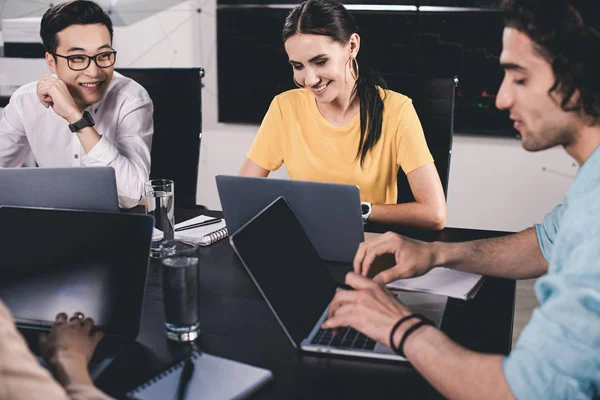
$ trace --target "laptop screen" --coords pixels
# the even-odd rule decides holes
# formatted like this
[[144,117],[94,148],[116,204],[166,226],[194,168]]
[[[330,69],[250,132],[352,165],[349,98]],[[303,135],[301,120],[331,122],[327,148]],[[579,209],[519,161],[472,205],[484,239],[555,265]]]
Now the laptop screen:
[[319,257],[315,249],[286,201],[280,197],[232,236],[230,240],[247,269],[290,337],[298,346],[313,328],[332,299],[337,287],[325,264]]
[[0,205],[11,206],[53,208],[119,212],[115,173],[113,167],[95,167],[91,168],[71,167],[61,168],[0,168]]
[[50,327],[58,312],[66,312],[69,316],[78,311],[92,318],[107,334],[134,338],[138,335],[147,271],[150,239],[153,222],[151,217],[144,215],[81,211],[0,207],[0,251],[3,259],[0,269],[0,297],[12,312],[19,326],[35,328]]

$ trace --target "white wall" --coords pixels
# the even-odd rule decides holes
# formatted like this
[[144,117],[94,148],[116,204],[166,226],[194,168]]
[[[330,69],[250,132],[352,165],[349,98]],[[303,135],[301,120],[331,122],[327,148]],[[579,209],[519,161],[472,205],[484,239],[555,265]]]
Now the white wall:
[[[577,166],[561,147],[537,153],[529,153],[522,149],[519,140],[511,138],[476,137],[467,135],[455,135],[450,172],[448,198],[448,226],[494,230],[519,231],[540,221],[557,203],[561,202],[577,170]],[[221,209],[214,177],[218,174],[237,174],[259,126],[222,124],[203,132],[200,157],[197,202],[213,209]],[[288,178],[287,171],[283,168],[270,176],[284,179]]]
[[[215,174],[237,174],[257,130],[255,125],[217,124],[216,4],[216,0],[187,0],[165,8],[175,2],[139,1],[138,10],[128,8],[119,19],[121,23],[115,30],[115,47],[119,52],[117,65],[123,67],[204,67],[206,71],[203,92],[203,132],[200,155],[197,202],[217,210],[220,206],[214,179]],[[520,230],[540,220],[554,205],[562,200],[578,168],[562,149],[558,148],[538,153],[525,153],[517,139],[455,135],[448,193],[449,226],[503,230]],[[10,61],[0,58],[0,84],[21,84],[37,78],[46,71],[41,60]],[[285,179],[288,175],[284,169],[271,176]],[[3,2],[16,0],[0,0],[0,10]],[[36,14],[42,16],[43,8]]]

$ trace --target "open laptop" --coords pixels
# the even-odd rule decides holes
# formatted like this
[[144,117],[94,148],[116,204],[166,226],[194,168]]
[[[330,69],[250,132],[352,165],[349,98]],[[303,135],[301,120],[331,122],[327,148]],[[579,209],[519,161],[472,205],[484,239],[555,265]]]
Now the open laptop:
[[[336,285],[325,264],[320,258],[285,199],[279,197],[229,238],[232,246],[291,342],[295,347],[308,352],[321,352],[352,356],[396,360],[405,360],[386,346],[372,340],[350,328],[341,329],[335,337],[330,330],[324,330],[319,327],[327,316],[327,309],[337,289]],[[398,294],[399,299],[411,309],[424,315],[440,326],[446,303],[446,297],[432,294],[403,292]]]
[[283,196],[299,219],[300,223],[322,259],[330,261],[347,262],[352,261],[360,243],[364,240],[359,187],[351,185],[304,181],[217,175],[216,181],[222,208],[229,232],[236,231],[279,196]]
[[92,375],[99,375],[98,367],[103,368],[126,347],[133,344],[139,332],[149,256],[150,241],[154,219],[148,215],[85,211],[25,208],[1,206],[0,211],[0,252],[2,259],[0,266],[0,297],[11,311],[19,328],[33,339],[38,336],[35,331],[50,329],[58,312],[65,312],[70,317],[76,311],[94,319],[95,323],[106,335],[99,345],[93,360]]
[[68,167],[63,168],[0,168],[0,205],[86,210],[107,211],[119,211],[115,173],[112,167]]

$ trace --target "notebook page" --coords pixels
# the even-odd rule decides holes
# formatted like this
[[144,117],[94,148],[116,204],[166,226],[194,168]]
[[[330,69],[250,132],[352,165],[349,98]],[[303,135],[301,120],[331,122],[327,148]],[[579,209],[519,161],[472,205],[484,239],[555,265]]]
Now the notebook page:
[[[203,353],[194,357],[194,373],[187,389],[186,399],[240,399],[246,397],[259,388],[272,378],[272,374],[270,370],[260,368]],[[135,390],[127,394],[136,399],[145,400],[161,400],[174,398],[183,364],[182,362],[176,369],[159,375],[153,382],[142,386],[142,390]]]
[[443,267],[439,267],[433,269],[425,275],[418,277],[405,279],[401,279],[388,283],[386,286],[393,289],[434,293],[464,300],[473,297],[483,277],[480,275],[458,271]]

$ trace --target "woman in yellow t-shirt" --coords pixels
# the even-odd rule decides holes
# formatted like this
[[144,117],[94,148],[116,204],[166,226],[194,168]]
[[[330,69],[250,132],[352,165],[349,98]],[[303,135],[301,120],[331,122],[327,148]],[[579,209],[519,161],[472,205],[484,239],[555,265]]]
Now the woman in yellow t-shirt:
[[[352,17],[342,4],[333,0],[308,0],[294,8],[286,19],[283,31],[283,42],[292,67],[294,80],[300,88],[282,93],[274,98],[240,171],[240,175],[265,177],[284,163],[292,179],[359,185],[362,200],[370,211],[367,221],[442,230],[446,221],[446,205],[442,186],[424,137],[420,122],[410,99],[403,95],[386,89],[382,79],[374,73],[360,73],[356,57],[360,48],[358,29]],[[397,205],[397,174],[399,166],[405,172],[416,202]]]

